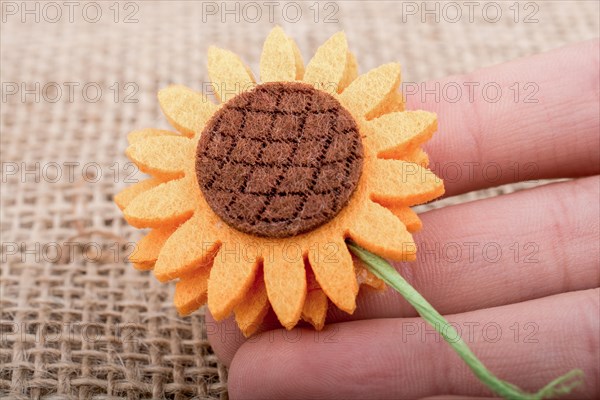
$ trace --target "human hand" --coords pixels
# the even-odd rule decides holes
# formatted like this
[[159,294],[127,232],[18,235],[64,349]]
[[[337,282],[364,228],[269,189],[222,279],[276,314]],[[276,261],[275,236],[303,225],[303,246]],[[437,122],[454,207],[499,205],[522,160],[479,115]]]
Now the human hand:
[[[407,108],[437,112],[440,128],[426,149],[432,161],[430,168],[445,180],[446,196],[528,179],[573,178],[577,179],[422,213],[423,231],[414,235],[419,249],[416,263],[395,264],[401,274],[462,333],[462,337],[492,372],[527,391],[535,391],[572,368],[582,368],[586,374],[585,386],[572,393],[573,397],[600,397],[599,356],[600,259],[599,160],[599,41],[595,40],[441,81],[437,93],[448,84],[462,89],[462,95],[455,103],[419,92],[407,98]],[[322,332],[299,328],[289,332],[279,329],[272,315],[258,335],[245,340],[232,319],[207,324],[208,337],[218,357],[230,367],[228,386],[232,398],[420,398],[439,395],[484,396],[491,394],[459,358],[394,290],[379,292],[365,290],[358,295],[356,312],[350,316],[336,309],[327,316],[327,324]],[[492,87],[486,98],[481,96],[484,84],[495,81],[503,90],[497,103]],[[470,102],[468,87],[474,87],[474,102]],[[524,102],[526,94],[538,103]]]

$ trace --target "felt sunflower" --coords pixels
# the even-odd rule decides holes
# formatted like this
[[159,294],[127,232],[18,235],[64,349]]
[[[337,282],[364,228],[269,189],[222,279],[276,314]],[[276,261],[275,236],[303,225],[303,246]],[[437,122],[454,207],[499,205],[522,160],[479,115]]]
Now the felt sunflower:
[[221,320],[232,312],[245,335],[253,334],[271,307],[284,327],[291,329],[303,318],[318,329],[323,327],[329,301],[346,313],[353,313],[360,284],[381,288],[385,285],[348,251],[346,239],[387,259],[414,261],[416,248],[410,233],[422,227],[419,218],[409,207],[435,199],[444,192],[442,181],[427,169],[428,157],[420,147],[437,129],[436,115],[425,111],[405,111],[400,90],[400,64],[388,63],[360,76],[343,32],[330,37],[305,67],[296,43],[277,26],[267,36],[260,60],[260,84],[256,81],[248,67],[231,51],[210,47],[208,55],[208,71],[218,105],[203,94],[175,84],[160,91],[157,98],[166,117],[177,132],[149,129],[134,131],[128,137],[127,156],[151,178],[129,187],[115,197],[128,223],[138,228],[151,228],[129,259],[139,269],[152,270],[161,283],[176,279],[175,304],[180,314],[188,314],[207,302],[214,319]]

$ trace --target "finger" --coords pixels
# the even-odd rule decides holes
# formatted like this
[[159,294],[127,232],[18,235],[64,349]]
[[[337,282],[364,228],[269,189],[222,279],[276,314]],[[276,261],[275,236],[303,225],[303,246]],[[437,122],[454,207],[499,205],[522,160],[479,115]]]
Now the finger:
[[[600,278],[597,261],[600,257],[600,228],[597,223],[600,218],[600,210],[595,205],[600,194],[600,183],[597,176],[568,182],[556,183],[507,195],[449,207],[421,214],[426,229],[414,237],[418,247],[417,262],[397,266],[401,275],[406,279],[442,314],[456,313],[519,302],[565,292],[600,287]],[[331,307],[326,323],[365,319],[416,316],[416,311],[394,290],[389,289],[383,292],[362,289],[357,299],[357,309],[352,316]],[[244,340],[220,341],[221,332],[231,331],[231,327],[224,326],[214,335],[209,335],[209,340],[227,366]]]
[[600,125],[598,116],[599,94],[598,57],[600,41],[594,40],[566,47],[547,53],[480,70],[474,73],[421,84],[405,84],[404,92],[407,99],[407,108],[431,110],[438,114],[438,132],[426,147],[432,161],[431,168],[445,180],[446,197],[474,190],[513,182],[548,178],[577,177],[598,174],[600,170],[598,136]]
[[220,362],[227,366],[229,366],[239,348],[246,340],[246,339],[237,325],[233,316],[217,322],[206,307],[205,314],[205,321],[207,336],[212,349],[217,356]]
[[[219,359],[224,365],[229,366],[236,352],[241,345],[248,340],[243,334],[239,328],[233,315],[221,321],[216,321],[207,307],[205,313],[205,323],[207,335],[212,348]],[[263,322],[255,334],[281,328],[281,325],[271,308],[264,318]],[[305,326],[301,321],[300,326]]]
[[[356,321],[330,325],[318,336],[310,330],[280,331],[262,334],[258,339],[245,343],[237,352],[229,371],[228,386],[232,398],[343,398],[415,398],[446,394],[470,396],[490,396],[491,394],[443,340],[437,341],[430,328],[424,333],[421,319],[379,319],[367,321]],[[578,398],[595,398],[600,392],[598,379],[599,339],[597,334],[599,327],[599,289],[564,294],[528,302],[451,316],[449,320],[460,330],[471,348],[495,374],[527,391],[534,392],[555,378],[574,368],[583,368],[586,377],[585,386],[571,394]],[[329,341],[325,342],[322,335],[330,333]]]
[[[551,184],[511,194],[434,210],[421,215],[425,229],[414,237],[418,247],[416,262],[396,265],[400,273],[442,314],[456,313],[519,302],[564,292],[600,287],[598,264],[600,257],[600,210],[597,204],[600,193],[600,182],[597,176],[571,181]],[[352,316],[332,307],[327,322],[361,319],[416,316],[416,311],[395,291],[389,289],[385,292],[365,291],[357,297],[357,309]]]

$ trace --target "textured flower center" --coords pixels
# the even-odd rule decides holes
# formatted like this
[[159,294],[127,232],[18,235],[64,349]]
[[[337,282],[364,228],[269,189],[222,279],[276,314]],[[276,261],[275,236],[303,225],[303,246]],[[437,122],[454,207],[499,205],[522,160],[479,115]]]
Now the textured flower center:
[[363,148],[357,125],[352,117],[333,96],[302,83],[265,83],[230,100],[211,119],[202,133],[197,150],[196,169],[198,182],[208,204],[223,221],[242,232],[265,237],[289,237],[315,229],[335,217],[348,202],[357,185],[362,170]]

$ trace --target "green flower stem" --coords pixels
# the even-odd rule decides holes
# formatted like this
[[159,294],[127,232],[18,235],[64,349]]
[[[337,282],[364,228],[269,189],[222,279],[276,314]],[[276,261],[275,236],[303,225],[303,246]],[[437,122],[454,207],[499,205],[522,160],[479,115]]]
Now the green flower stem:
[[514,385],[500,379],[487,369],[483,363],[477,358],[453,327],[418,292],[384,259],[358,246],[352,242],[348,242],[349,249],[366,264],[369,270],[398,292],[416,309],[420,316],[432,326],[456,352],[469,367],[481,382],[490,388],[493,392],[507,399],[539,399],[550,398],[568,394],[576,387],[582,384],[584,375],[582,371],[578,369],[572,370],[566,374],[552,381],[536,393],[526,393]]

